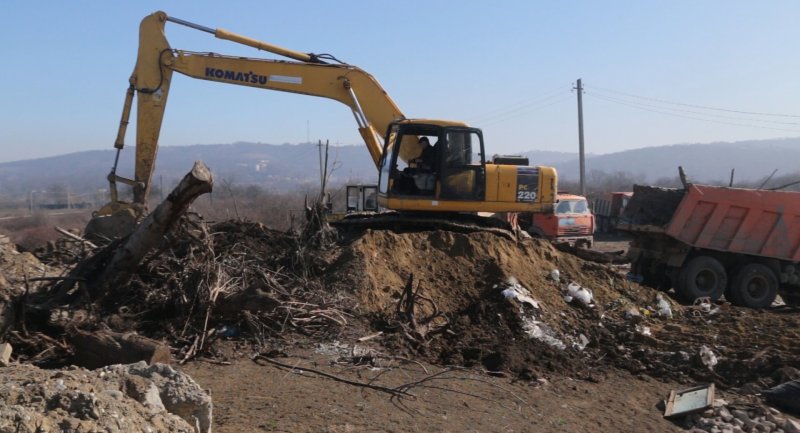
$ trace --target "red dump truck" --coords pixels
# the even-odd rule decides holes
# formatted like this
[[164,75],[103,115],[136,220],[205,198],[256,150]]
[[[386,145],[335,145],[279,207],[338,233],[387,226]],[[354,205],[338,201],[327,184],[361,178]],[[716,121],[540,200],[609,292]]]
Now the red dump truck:
[[632,192],[612,192],[603,195],[597,198],[593,201],[592,212],[595,215],[597,227],[597,232],[602,233],[610,233],[616,230],[616,226],[619,222],[619,219],[633,194]]
[[786,298],[795,298],[800,288],[800,192],[771,191],[697,185],[690,184],[684,189],[666,189],[637,185],[618,228],[628,232],[633,236],[629,253],[632,262],[631,277],[647,285],[666,290],[673,287],[679,295],[689,302],[705,296],[717,301],[723,295],[734,304],[755,308],[764,308],[772,304],[779,292]]

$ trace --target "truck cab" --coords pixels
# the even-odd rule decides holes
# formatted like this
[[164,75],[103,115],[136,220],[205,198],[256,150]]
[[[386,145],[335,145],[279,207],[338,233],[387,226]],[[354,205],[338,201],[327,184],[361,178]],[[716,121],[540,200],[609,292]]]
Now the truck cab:
[[533,236],[547,239],[557,243],[568,243],[575,246],[581,246],[589,248],[593,245],[593,235],[595,228],[595,219],[589,208],[588,203],[585,197],[578,195],[558,193],[553,213],[528,213],[520,215],[520,226]]

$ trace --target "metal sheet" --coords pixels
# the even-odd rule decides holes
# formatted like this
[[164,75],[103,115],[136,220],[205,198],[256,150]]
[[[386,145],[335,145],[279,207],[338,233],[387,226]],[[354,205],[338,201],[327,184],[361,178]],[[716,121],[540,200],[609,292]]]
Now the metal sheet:
[[671,391],[666,407],[664,416],[667,417],[685,414],[704,410],[710,407],[714,400],[715,388],[714,384],[709,384],[695,387],[679,391]]

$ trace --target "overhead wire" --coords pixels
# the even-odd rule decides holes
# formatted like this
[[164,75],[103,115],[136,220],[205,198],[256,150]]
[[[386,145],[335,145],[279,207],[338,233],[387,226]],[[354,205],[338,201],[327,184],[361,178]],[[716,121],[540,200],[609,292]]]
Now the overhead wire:
[[564,93],[567,90],[564,88],[560,88],[556,90],[541,94],[537,96],[502,107],[491,110],[469,118],[470,123],[478,123],[520,111],[547,101]]
[[795,125],[800,126],[800,123],[796,122],[787,122],[771,120],[751,118],[747,117],[731,116],[722,114],[708,113],[700,111],[678,108],[666,107],[658,105],[622,99],[604,95],[594,95],[596,96],[619,102],[632,104],[640,106],[649,107],[657,109],[697,114],[705,116],[715,117],[742,121],[766,123],[785,125]]
[[637,109],[645,111],[667,115],[682,118],[708,122],[722,124],[763,129],[793,132],[800,132],[800,129],[777,128],[768,126],[729,122],[720,120],[703,118],[691,116],[648,108],[626,101],[624,102],[618,99],[607,97],[603,95],[599,95],[589,92],[585,92],[586,95],[594,98]]
[[[684,103],[650,97],[642,96],[598,86],[590,85],[589,88],[603,92],[613,93],[633,98],[657,102],[665,104],[669,104],[701,109],[719,111],[742,114],[765,116],[781,117],[800,118],[800,115],[780,113],[773,113],[749,111],[731,109],[694,104]],[[584,86],[585,89],[588,86]]]
[[566,95],[559,99],[543,105],[538,106],[534,108],[526,109],[525,111],[519,112],[515,114],[508,115],[491,120],[482,122],[480,125],[483,127],[490,125],[496,124],[524,114],[528,114],[551,106],[559,104],[572,99],[572,95]]

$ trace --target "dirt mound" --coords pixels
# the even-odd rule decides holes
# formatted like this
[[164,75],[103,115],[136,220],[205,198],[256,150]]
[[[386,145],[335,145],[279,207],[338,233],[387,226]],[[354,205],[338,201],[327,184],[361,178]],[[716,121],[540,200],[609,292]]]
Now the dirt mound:
[[[555,249],[547,242],[530,239],[515,241],[488,233],[467,234],[439,231],[397,233],[389,231],[366,231],[342,247],[324,278],[330,284],[353,292],[374,328],[388,332],[382,343],[391,350],[445,364],[478,365],[488,370],[536,375],[544,371],[561,371],[590,379],[610,366],[684,382],[713,381],[722,386],[740,386],[750,383],[762,387],[776,383],[771,378],[776,370],[800,363],[800,348],[791,342],[800,337],[800,320],[796,309],[752,310],[723,305],[681,306],[664,295],[670,314],[661,314],[658,304],[659,292],[628,281],[617,267],[589,262]],[[438,313],[446,318],[445,330],[427,339],[409,339],[407,329],[397,330],[397,306],[412,275],[414,288],[421,302],[416,315],[423,317]],[[513,276],[538,304],[538,309],[521,302],[509,302],[503,294]],[[591,308],[564,296],[571,282],[588,289],[594,295]],[[704,345],[717,357],[717,365],[705,366],[699,354]],[[559,271],[558,282],[550,276],[554,269]]]
[[[448,332],[424,344],[404,347],[402,338],[387,342],[393,349],[407,350],[407,355],[423,355],[436,362],[462,365],[480,365],[491,371],[533,372],[542,368],[578,370],[584,366],[586,356],[582,352],[598,333],[605,333],[600,320],[608,306],[622,310],[627,306],[653,304],[653,293],[630,283],[611,267],[595,264],[558,251],[545,241],[531,239],[516,241],[483,232],[465,234],[439,230],[423,232],[397,233],[389,231],[366,231],[346,246],[326,278],[332,284],[342,278],[355,293],[361,308],[371,315],[376,326],[383,327],[389,324],[403,289],[412,275],[419,294],[430,301],[425,313],[430,314],[434,308],[448,318]],[[593,307],[574,306],[563,300],[566,287],[570,281],[589,289],[594,297]],[[538,309],[505,299],[503,292],[510,278],[516,279],[539,305]],[[558,269],[559,282],[549,275]]]

